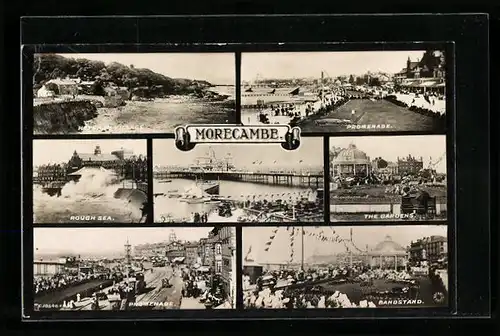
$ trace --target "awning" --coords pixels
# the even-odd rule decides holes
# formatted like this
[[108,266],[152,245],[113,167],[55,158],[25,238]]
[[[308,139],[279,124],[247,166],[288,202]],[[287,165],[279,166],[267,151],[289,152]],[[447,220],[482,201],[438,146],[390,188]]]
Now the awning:
[[418,85],[420,87],[432,87],[436,85],[436,82],[434,81],[425,81],[427,82],[423,82]]
[[185,257],[177,257],[173,259],[172,262],[183,262],[185,259]]
[[210,270],[208,266],[200,266],[197,270],[201,272],[209,272],[209,270]]

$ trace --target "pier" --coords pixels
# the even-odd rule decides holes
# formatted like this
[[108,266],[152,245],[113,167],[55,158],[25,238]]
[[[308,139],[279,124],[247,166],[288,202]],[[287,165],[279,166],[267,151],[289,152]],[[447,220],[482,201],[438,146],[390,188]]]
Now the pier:
[[209,171],[192,171],[188,169],[177,169],[173,170],[156,171],[152,174],[155,179],[167,179],[171,178],[186,179],[222,180],[254,183],[272,185],[294,186],[305,187],[322,188],[324,179],[323,175],[319,173],[293,172],[258,172],[222,170],[217,171],[213,170]]

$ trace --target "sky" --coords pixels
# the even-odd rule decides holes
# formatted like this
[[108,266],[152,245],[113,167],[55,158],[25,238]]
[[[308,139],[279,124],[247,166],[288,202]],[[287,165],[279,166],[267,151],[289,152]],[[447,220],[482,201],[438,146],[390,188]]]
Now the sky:
[[117,62],[127,66],[134,65],[135,68],[147,68],[157,73],[173,78],[179,78],[205,80],[216,85],[235,85],[235,57],[233,53],[97,53],[86,53],[84,54],[58,54],[69,58],[83,58],[97,61],[101,61],[106,64]]
[[[394,162],[397,160],[397,157],[406,157],[410,154],[419,159],[421,155],[424,163],[424,169],[428,166],[430,156],[434,162],[446,152],[446,137],[443,135],[426,135],[424,136],[377,136],[355,137],[331,137],[329,141],[330,148],[335,147],[347,148],[351,143],[355,144],[358,149],[366,153],[372,160],[379,156],[386,160]],[[438,173],[446,173],[446,158],[443,158],[439,164],[435,168]]]
[[[304,227],[305,234],[304,239],[304,259],[306,260],[314,255],[330,255],[347,252],[343,243],[325,242],[318,241],[316,238],[308,236],[309,232],[318,234],[323,230],[325,237],[333,236],[332,228],[342,239],[349,239],[351,227],[353,229],[353,242],[360,250],[366,250],[366,244],[369,250],[371,250],[388,235],[397,243],[406,248],[412,241],[429,236],[436,235],[447,236],[447,225],[422,225],[420,226],[373,226],[317,227]],[[242,255],[244,259],[251,246],[250,258],[257,262],[267,263],[268,262],[285,262],[289,261],[291,252],[290,243],[290,234],[285,227],[280,227],[273,241],[269,250],[265,252],[266,243],[271,235],[274,227],[244,227],[242,230],[242,244],[243,246]],[[300,230],[295,236],[294,243],[294,262],[300,261],[301,257],[301,243]]]
[[323,145],[323,139],[320,137],[302,137],[300,145],[298,149],[290,151],[285,150],[278,144],[214,144],[206,145],[198,144],[193,150],[186,152],[180,151],[175,147],[174,140],[168,139],[153,140],[153,165],[167,166],[172,165],[187,166],[195,163],[196,157],[205,156],[210,146],[213,149],[217,158],[224,159],[229,152],[232,156],[233,164],[238,168],[251,167],[255,161],[262,162],[260,168],[266,168],[293,167],[298,169],[302,168],[317,167],[322,168],[324,164]]
[[33,140],[33,165],[36,166],[44,164],[62,163],[63,162],[67,163],[69,161],[75,150],[81,153],[94,153],[95,147],[99,145],[103,154],[109,154],[113,151],[118,150],[122,148],[132,150],[135,155],[141,155],[146,156],[147,152],[147,145],[146,140],[111,140],[107,139],[93,140],[72,140],[66,139],[62,140],[56,139],[58,140]]
[[322,70],[326,72],[325,76],[334,77],[353,74],[360,75],[367,73],[368,71],[375,72],[397,73],[405,67],[408,57],[414,62],[421,58],[425,51],[408,50],[410,51],[386,51],[326,52],[289,52],[267,53],[243,53],[241,63],[241,77],[243,81],[254,81],[259,74],[262,78],[302,78],[311,77],[320,78]]
[[73,253],[76,254],[98,254],[102,253],[103,256],[110,253],[120,253],[124,251],[124,245],[128,239],[132,246],[148,243],[156,243],[168,241],[169,235],[172,229],[176,233],[177,239],[182,240],[193,241],[208,237],[208,234],[214,227],[197,227],[195,228],[34,228],[34,242],[35,254]]

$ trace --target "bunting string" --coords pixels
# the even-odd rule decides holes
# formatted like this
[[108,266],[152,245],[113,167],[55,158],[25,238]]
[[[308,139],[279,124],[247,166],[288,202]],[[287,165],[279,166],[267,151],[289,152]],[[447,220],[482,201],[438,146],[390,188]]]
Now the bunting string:
[[294,231],[296,231],[293,229],[291,230],[290,231],[290,256],[289,263],[292,263],[294,258],[294,250],[295,252],[294,245],[295,235]]
[[277,233],[279,229],[279,227],[274,227],[272,231],[270,236],[265,244],[265,246],[266,246],[264,251],[267,252],[269,251],[270,246],[271,246],[273,241],[276,236]]
[[[342,243],[347,251],[357,251],[361,253],[366,252],[359,248],[349,239],[345,239],[340,236],[332,227],[331,230],[331,234],[326,235],[325,229],[321,227],[314,227],[315,230],[306,230],[300,227],[287,226],[286,229],[289,234],[290,251],[289,258],[289,262],[293,263],[294,258],[295,254],[295,241],[296,235],[302,234],[305,236],[311,237],[318,241],[337,244]],[[265,252],[268,252],[278,232],[280,227],[274,227],[268,239],[265,244]]]

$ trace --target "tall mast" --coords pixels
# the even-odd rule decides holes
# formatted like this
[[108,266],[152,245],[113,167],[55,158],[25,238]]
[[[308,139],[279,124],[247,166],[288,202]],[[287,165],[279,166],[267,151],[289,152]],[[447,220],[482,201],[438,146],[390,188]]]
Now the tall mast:
[[131,246],[129,242],[129,240],[127,237],[127,241],[125,245],[125,252],[126,266],[127,268],[131,267]]
[[302,225],[301,230],[301,260],[301,264],[302,270],[305,270],[304,265],[304,228]]

